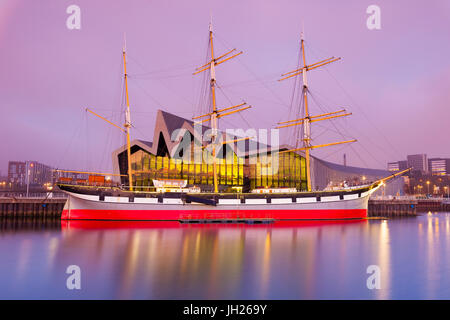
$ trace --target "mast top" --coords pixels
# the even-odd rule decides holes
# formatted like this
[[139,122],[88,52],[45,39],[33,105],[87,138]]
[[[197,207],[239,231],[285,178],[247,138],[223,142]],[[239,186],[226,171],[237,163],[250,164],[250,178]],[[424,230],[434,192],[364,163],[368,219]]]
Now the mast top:
[[304,22],[302,22],[302,29],[300,35],[301,41],[304,41]]

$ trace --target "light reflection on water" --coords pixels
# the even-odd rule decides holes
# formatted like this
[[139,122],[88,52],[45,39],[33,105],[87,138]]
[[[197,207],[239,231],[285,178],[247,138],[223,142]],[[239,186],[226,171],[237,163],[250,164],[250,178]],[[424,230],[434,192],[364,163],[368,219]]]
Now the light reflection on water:
[[[101,299],[437,299],[450,299],[450,213],[431,213],[415,218],[384,220],[368,220],[345,222],[310,222],[267,225],[197,225],[174,222],[61,222],[51,221],[48,229],[36,227],[38,223],[0,221],[0,299],[18,298]],[[81,267],[81,290],[67,290],[65,268],[74,264]],[[381,290],[369,290],[366,286],[367,276],[366,270],[369,265],[378,265],[381,270]]]

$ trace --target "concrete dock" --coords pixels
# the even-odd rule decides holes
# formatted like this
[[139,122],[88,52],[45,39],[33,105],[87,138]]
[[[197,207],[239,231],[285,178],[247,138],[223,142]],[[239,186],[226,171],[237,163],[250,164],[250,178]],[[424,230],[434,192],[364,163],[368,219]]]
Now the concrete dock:
[[445,207],[445,203],[442,198],[427,198],[425,199],[418,199],[417,210],[419,212],[424,212],[433,211],[431,212],[448,211]]
[[412,216],[417,216],[417,209],[418,201],[412,198],[411,199],[407,198],[406,199],[398,198],[385,198],[387,199],[379,198],[375,198],[373,199],[369,199],[368,214],[369,217],[389,217]]
[[446,201],[445,199],[442,203],[442,211],[446,212],[450,212],[450,201],[448,198]]
[[13,218],[18,217],[60,217],[66,200],[65,198],[21,198],[5,197],[0,199],[0,217],[9,217]]

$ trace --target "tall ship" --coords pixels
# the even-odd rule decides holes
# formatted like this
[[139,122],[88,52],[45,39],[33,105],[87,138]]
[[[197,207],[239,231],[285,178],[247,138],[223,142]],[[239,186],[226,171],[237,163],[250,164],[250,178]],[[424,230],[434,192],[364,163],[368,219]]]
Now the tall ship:
[[302,145],[293,148],[286,145],[280,146],[271,139],[270,143],[256,139],[250,132],[222,132],[219,127],[219,119],[252,108],[244,102],[219,109],[216,98],[216,67],[221,64],[241,54],[234,49],[218,56],[214,52],[213,32],[211,23],[209,31],[208,62],[195,70],[193,74],[208,73],[208,112],[196,116],[189,120],[173,116],[161,110],[157,112],[157,123],[153,142],[131,140],[130,131],[132,127],[128,87],[127,61],[125,45],[123,51],[123,62],[126,105],[125,124],[121,126],[113,123],[91,110],[86,110],[119,128],[126,136],[126,145],[116,151],[114,159],[115,176],[121,181],[118,185],[106,180],[101,175],[83,172],[90,175],[87,183],[66,180],[58,182],[57,186],[69,196],[62,213],[62,220],[134,220],[200,222],[246,221],[253,222],[288,220],[310,220],[361,219],[367,216],[369,197],[389,180],[407,171],[370,179],[364,177],[356,182],[342,181],[341,185],[314,186],[313,167],[317,161],[311,154],[314,149],[355,142],[355,139],[318,145],[311,142],[311,127],[316,122],[352,115],[344,109],[320,114],[313,114],[308,103],[309,90],[307,72],[339,60],[333,57],[311,64],[306,63],[304,36],[301,35],[299,67],[282,75],[280,80],[297,79],[302,99],[298,114],[302,117],[277,123],[275,128],[282,134],[285,128],[294,129]]

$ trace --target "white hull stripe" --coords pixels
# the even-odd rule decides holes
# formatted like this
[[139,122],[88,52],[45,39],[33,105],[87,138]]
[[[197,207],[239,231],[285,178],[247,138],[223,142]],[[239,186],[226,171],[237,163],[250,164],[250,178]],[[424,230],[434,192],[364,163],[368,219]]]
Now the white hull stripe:
[[[262,204],[281,204],[303,203],[305,204],[318,202],[316,197],[307,197],[305,198],[298,198],[293,202],[291,198],[272,198],[270,203],[265,198],[255,199],[245,199],[245,204],[249,205]],[[114,203],[130,203],[129,197],[121,197],[105,196],[103,201],[101,201],[99,196],[95,195],[88,195],[73,193],[68,193],[75,198],[97,202]],[[359,194],[354,194],[344,195],[342,200],[339,196],[326,196],[320,197],[320,202],[329,202],[354,200],[360,198],[368,197],[369,191],[362,193],[360,197]],[[159,204],[158,198],[142,198],[136,197],[131,202],[142,204]],[[218,199],[218,205],[238,205],[242,204],[240,199]],[[162,204],[172,204],[183,205],[184,203],[182,199],[176,198],[163,198]],[[191,204],[195,205],[200,204],[194,202]]]
[[129,198],[127,197],[115,197],[105,196],[105,197],[104,201],[107,202],[121,203],[122,202],[129,202]]
[[271,201],[272,204],[290,204],[292,203],[292,199],[290,198],[272,198]]
[[307,198],[297,198],[296,201],[298,203],[312,203],[317,202],[317,199],[314,197],[311,197]]
[[152,204],[156,204],[158,203],[158,199],[156,198],[134,198],[134,202],[137,203],[143,203]]
[[171,198],[163,198],[163,204],[183,204],[183,201],[181,199]]
[[219,199],[218,204],[221,205],[221,204],[226,205],[239,204],[241,203],[240,199]]
[[359,197],[358,194],[351,194],[349,195],[344,195],[344,200],[353,200],[358,198]]
[[245,204],[267,204],[267,203],[266,199],[245,199]]
[[339,201],[340,199],[340,197],[338,196],[323,196],[325,197],[321,197],[321,201],[325,202],[332,201]]

